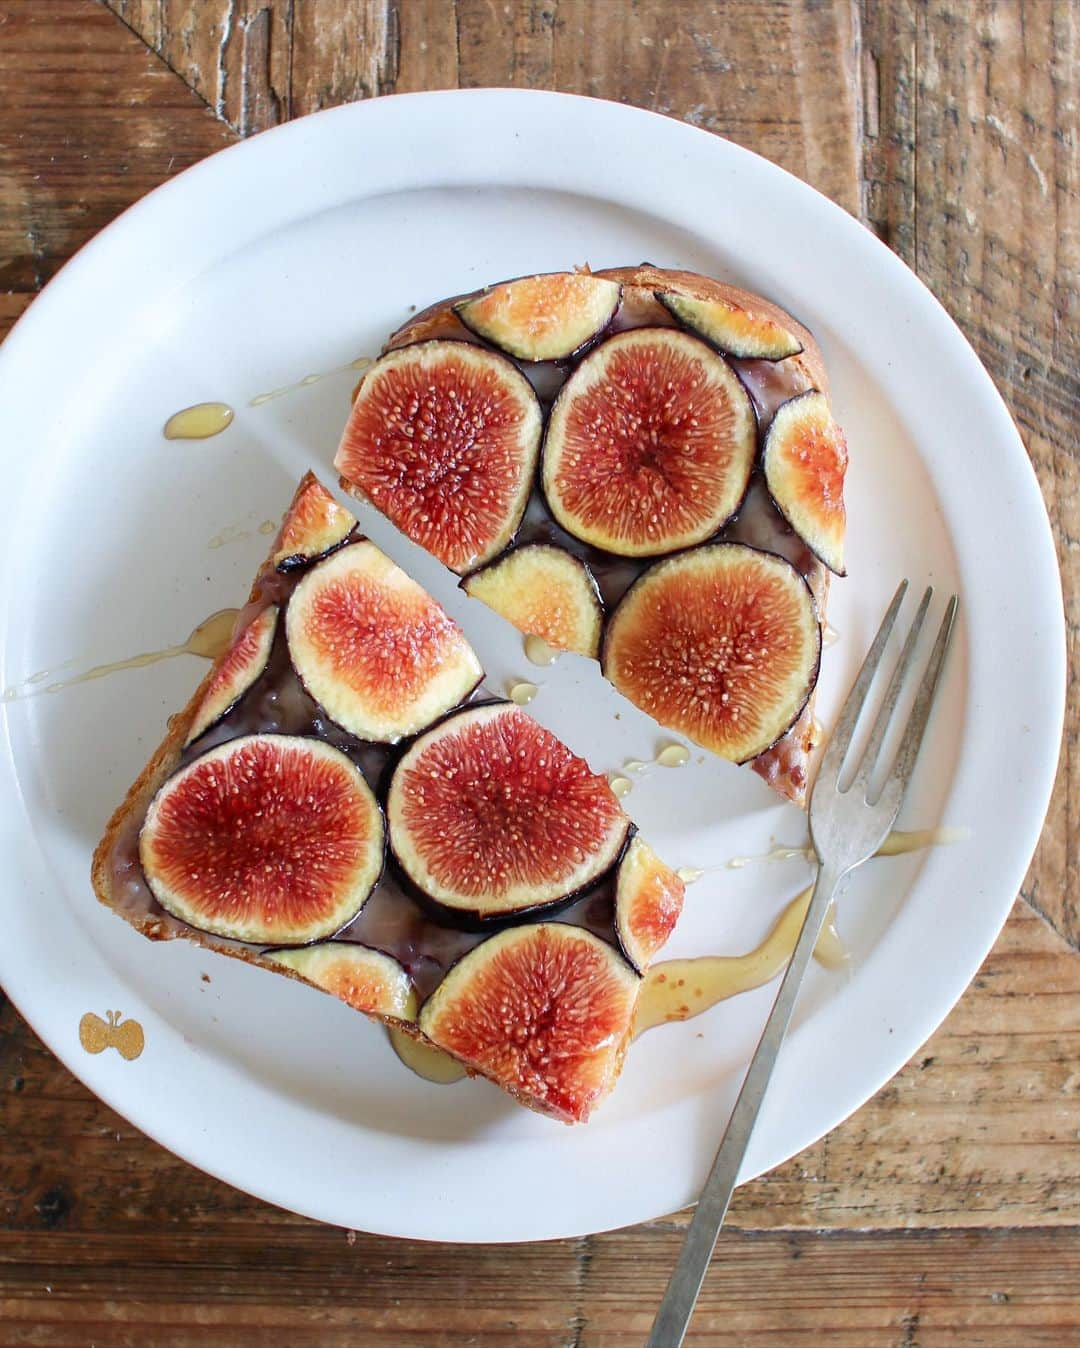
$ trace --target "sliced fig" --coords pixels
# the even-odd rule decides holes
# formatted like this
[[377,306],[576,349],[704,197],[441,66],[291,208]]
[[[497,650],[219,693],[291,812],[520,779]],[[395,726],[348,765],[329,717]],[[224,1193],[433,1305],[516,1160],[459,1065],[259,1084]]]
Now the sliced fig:
[[164,909],[194,927],[235,939],[267,945],[290,945],[324,938],[339,930],[359,912],[382,871],[384,845],[383,821],[378,804],[358,769],[342,752],[324,742],[305,738],[265,734],[232,739],[194,760],[164,784],[149,807],[139,838],[140,861],[149,887]]
[[239,635],[215,672],[191,723],[185,745],[189,745],[223,717],[253,685],[265,670],[271,651],[278,621],[278,608],[270,605],[258,613]]
[[537,460],[542,422],[538,400],[528,380],[506,357],[465,341],[431,340],[389,351],[363,377],[335,461],[335,467],[401,530],[452,569],[461,573],[487,562],[510,542],[525,509]]
[[622,849],[630,823],[604,778],[516,706],[500,702],[463,709],[411,744],[393,772],[386,806],[392,849],[403,871],[419,890],[440,905],[484,921],[562,901],[594,881],[612,866]]
[[671,934],[681,912],[685,895],[685,883],[661,860],[638,833],[631,841],[620,862],[616,882],[615,915],[616,929],[621,947],[632,964],[643,973]]
[[745,494],[756,451],[756,425],[750,397],[726,361],[695,337],[671,328],[637,328],[611,336],[582,361],[559,394],[549,420],[542,460],[542,485],[553,515],[566,530],[586,543],[622,556],[655,556],[693,545],[713,535],[737,510]]
[[529,544],[512,550],[462,581],[462,586],[469,595],[478,598],[526,634],[539,636],[554,648],[594,657],[598,654],[603,614],[597,585],[586,564],[555,545]]
[[531,1107],[567,1122],[583,1122],[617,1077],[641,981],[615,949],[587,930],[558,922],[512,927],[485,941],[460,959],[421,1009],[419,1026],[430,1040]]
[[282,525],[272,561],[279,570],[289,570],[323,556],[342,544],[357,525],[355,517],[341,506],[311,474],[295,499]]
[[369,541],[363,539],[338,550],[307,573],[294,590],[286,614],[286,632],[292,664],[305,687],[336,723],[360,739],[390,743],[423,729],[466,698],[484,675],[477,657],[461,631],[434,599]]
[[750,359],[779,360],[803,352],[803,344],[796,335],[779,322],[761,313],[753,313],[739,305],[723,299],[698,299],[671,292],[657,291],[656,297],[680,324],[726,354],[739,358]]
[[763,465],[767,488],[778,510],[816,556],[835,574],[844,576],[844,544],[846,519],[843,490],[848,458],[846,442],[841,428],[832,418],[827,397],[815,389],[792,397],[778,408],[765,438]]
[[336,997],[357,1011],[410,1022],[416,1019],[416,995],[409,975],[399,962],[387,954],[363,945],[342,941],[328,941],[305,947],[268,952],[264,957],[296,974],[307,982]]
[[773,744],[797,718],[816,683],[821,645],[820,627],[814,599],[801,573],[783,558],[741,544],[722,543],[706,545],[652,566],[628,590],[608,623],[602,657],[603,671],[617,689],[664,726],[684,734],[720,756],[741,762],[752,758]]
[[561,273],[529,276],[498,284],[454,307],[459,319],[474,333],[514,357],[528,361],[560,360],[570,357],[607,327],[620,304],[621,288],[617,283],[586,273]]

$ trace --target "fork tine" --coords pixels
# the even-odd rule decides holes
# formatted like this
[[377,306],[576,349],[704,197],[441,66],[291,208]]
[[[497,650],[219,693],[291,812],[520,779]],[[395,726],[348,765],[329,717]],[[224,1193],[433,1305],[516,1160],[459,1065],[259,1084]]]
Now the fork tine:
[[887,779],[873,804],[888,796],[898,810],[912,772],[921,746],[953,631],[958,607],[958,597],[953,594],[946,609],[925,674],[919,688],[901,743]]
[[870,780],[904,683],[914,661],[917,642],[933,595],[933,587],[928,585],[910,628],[883,702],[875,720],[857,772],[852,781],[852,786],[862,788],[868,797]]
[[881,660],[909,584],[905,578],[898,587],[842,709],[819,766],[815,787],[830,779],[834,789],[850,744],[851,739],[870,686]]

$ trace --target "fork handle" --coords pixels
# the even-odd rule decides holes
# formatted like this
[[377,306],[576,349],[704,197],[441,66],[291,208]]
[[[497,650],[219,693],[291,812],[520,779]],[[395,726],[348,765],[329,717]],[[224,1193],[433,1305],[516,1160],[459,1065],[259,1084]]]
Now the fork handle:
[[814,890],[797,943],[744,1080],[715,1159],[690,1224],[685,1241],[653,1325],[646,1348],[680,1348],[737,1181],[738,1175],[801,985],[828,910],[846,872],[823,865],[818,870]]

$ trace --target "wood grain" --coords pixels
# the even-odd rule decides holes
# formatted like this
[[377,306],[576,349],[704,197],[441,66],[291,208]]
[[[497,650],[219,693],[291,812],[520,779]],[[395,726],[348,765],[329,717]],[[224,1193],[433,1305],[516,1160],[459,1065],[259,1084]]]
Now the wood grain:
[[[1,1266],[0,1324],[5,1342],[138,1348],[215,1344],[257,1348],[270,1334],[289,1344],[402,1348],[511,1348],[639,1348],[678,1248],[679,1233],[640,1227],[584,1240],[519,1247],[470,1247],[386,1241],[312,1225],[283,1242],[276,1233],[177,1234],[166,1247],[123,1236],[109,1243],[54,1233],[29,1239],[16,1259]],[[722,1233],[687,1348],[811,1348],[825,1339],[832,1348],[940,1348],[979,1344],[986,1348],[1065,1348],[1076,1343],[1075,1288],[1080,1272],[1080,1247],[1070,1232],[1034,1229],[1021,1232],[940,1232],[909,1235]]]
[[[234,138],[319,107],[380,92],[489,84],[555,88],[637,103],[736,139],[798,173],[868,221],[938,294],[985,360],[1017,419],[1048,501],[1065,582],[1071,655],[1080,622],[1077,463],[1077,7],[1068,0],[520,0],[106,0],[120,20],[92,0],[0,0],[0,337],[61,262],[109,219],[160,181]],[[1080,1344],[1080,998],[1075,951],[1080,927],[1076,889],[1080,695],[1073,672],[1062,767],[1044,839],[1007,928],[959,1006],[900,1075],[841,1127],[786,1165],[738,1192],[689,1344],[917,1348]],[[432,1246],[340,1232],[268,1207],[196,1171],[143,1137],[69,1076],[8,1005],[0,1016],[0,1343],[146,1345],[293,1343],[394,1345],[514,1344],[614,1348],[640,1343],[676,1252],[686,1214],[609,1235],[510,1249]]]
[[721,5],[670,0],[530,0],[500,5],[487,0],[369,0],[204,0],[107,0],[108,4],[238,133],[247,134],[334,103],[390,91],[500,85],[553,89],[633,102],[750,144],[856,212],[859,198],[858,69],[855,59],[856,12],[849,0],[738,0]]
[[117,214],[167,178],[230,142],[230,134],[134,35],[124,30],[104,9],[85,0],[54,0],[38,3],[0,3],[0,291],[32,292],[45,283],[63,262]]
[[1080,465],[1075,444],[1080,400],[1080,221],[1078,217],[1077,58],[1080,9],[1068,0],[980,0],[962,4],[900,0],[887,6],[868,3],[863,42],[876,98],[875,136],[867,140],[866,177],[869,220],[940,298],[980,354],[1018,423],[1051,513],[1064,583],[1070,671],[1065,745],[1044,838],[1021,892],[1073,946],[1080,946],[1080,906],[1075,881],[1080,830],[1080,677],[1077,660],[1080,625]]

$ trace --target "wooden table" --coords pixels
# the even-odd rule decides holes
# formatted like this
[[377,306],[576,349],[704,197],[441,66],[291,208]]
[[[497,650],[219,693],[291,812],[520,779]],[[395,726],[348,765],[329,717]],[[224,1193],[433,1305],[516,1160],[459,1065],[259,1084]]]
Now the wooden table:
[[[507,84],[575,91],[639,104],[730,137],[791,169],[868,223],[932,288],[968,334],[1012,408],[1045,491],[1064,573],[1071,651],[1077,646],[1080,485],[1075,453],[1077,398],[1077,5],[1069,0],[517,0],[5,0],[0,0],[0,328],[3,332],[68,256],[132,200],[236,137],[330,104],[399,90]],[[740,1191],[704,1291],[690,1343],[849,1347],[1080,1344],[1080,911],[1075,883],[1080,805],[1080,714],[1074,660],[1065,751],[1044,838],[1006,929],[961,1004],[900,1075],[848,1122],[785,1166]],[[685,1214],[587,1239],[511,1248],[426,1245],[340,1232],[268,1207],[202,1175],[139,1135],[61,1068],[8,1004],[0,1014],[0,1344],[558,1345],[600,1348],[640,1345],[679,1244]]]

